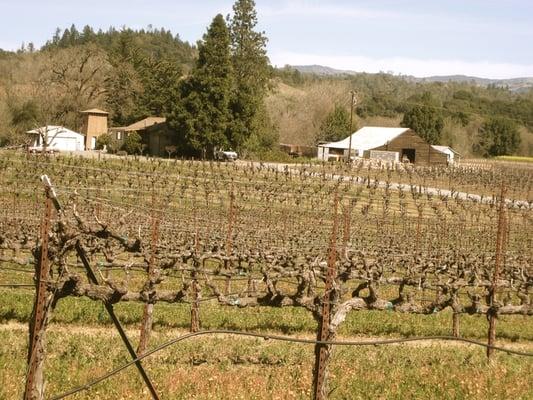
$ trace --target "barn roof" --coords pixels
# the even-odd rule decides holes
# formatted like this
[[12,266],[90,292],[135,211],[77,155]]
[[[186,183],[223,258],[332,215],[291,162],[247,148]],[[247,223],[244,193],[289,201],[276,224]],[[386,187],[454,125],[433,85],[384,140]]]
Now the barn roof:
[[440,152],[446,153],[447,149],[448,150],[458,155],[460,155],[460,153],[459,153],[452,148],[448,146],[434,145],[431,146],[436,150]]
[[30,134],[35,134],[42,135],[46,133],[51,136],[65,137],[66,136],[80,136],[84,137],[84,135],[80,133],[71,130],[62,126],[58,126],[48,125],[31,130],[26,132]]
[[[409,128],[370,127],[363,127],[351,135],[352,141],[351,145],[353,149],[368,150],[385,145],[386,144],[403,133],[409,130]],[[323,147],[342,149],[348,149],[349,147],[350,135],[348,137],[340,141],[329,143],[319,145]]]
[[109,113],[100,109],[94,108],[86,110],[80,112],[82,113],[99,114],[105,115],[108,115]]
[[158,117],[152,116],[143,119],[123,128],[124,131],[134,131],[143,130],[149,127],[158,124],[166,122],[166,118],[162,117]]

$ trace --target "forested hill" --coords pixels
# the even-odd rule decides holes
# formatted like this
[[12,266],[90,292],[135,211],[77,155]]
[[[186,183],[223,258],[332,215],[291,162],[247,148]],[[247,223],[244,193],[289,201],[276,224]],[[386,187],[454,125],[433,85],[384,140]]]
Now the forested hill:
[[[506,79],[498,79],[482,78],[474,76],[460,75],[450,75],[422,77],[417,77],[409,75],[397,75],[401,78],[413,82],[448,82],[465,83],[474,85],[503,87],[512,91],[521,92],[525,92],[533,88],[533,77],[522,77]],[[355,75],[359,72],[348,70],[341,70],[325,66],[317,65],[295,65],[289,67],[305,74],[310,74],[326,76],[332,76]]]
[[[412,81],[399,76],[383,73],[372,74],[364,73],[339,75],[328,69],[318,69],[318,73],[302,72],[298,69],[287,66],[276,71],[276,78],[271,95],[267,100],[275,125],[279,127],[280,140],[287,143],[312,144],[320,140],[336,140],[349,130],[350,91],[355,91],[357,99],[353,124],[354,128],[367,125],[398,126],[405,124],[404,117],[409,114],[415,114],[422,123],[417,125],[418,129],[439,130],[438,143],[445,145],[451,145],[464,155],[491,155],[487,148],[498,146],[509,139],[512,147],[501,146],[501,152],[533,156],[533,88],[523,92],[515,92],[497,85],[479,85],[472,82],[458,82],[451,80],[444,82]],[[506,126],[497,137],[489,137],[485,134],[496,118],[499,126]]]
[[[256,148],[275,146],[276,141],[310,146],[321,140],[332,140],[344,137],[353,129],[366,125],[396,126],[409,124],[438,144],[450,145],[465,155],[487,155],[506,154],[533,155],[533,89],[517,91],[495,84],[481,85],[468,80],[461,82],[451,79],[443,81],[408,79],[383,73],[373,74],[364,73],[339,75],[330,69],[322,69],[316,73],[303,73],[296,68],[287,67],[269,70],[268,96],[264,99],[266,114],[257,111],[257,121],[250,126],[261,126],[261,133],[254,138]],[[126,28],[95,31],[87,26],[80,30],[73,26],[57,31],[43,47],[37,50],[30,42],[16,52],[0,51],[0,145],[22,142],[26,130],[45,124],[63,125],[75,129],[80,129],[80,110],[95,107],[110,111],[111,126],[122,126],[151,115],[167,116],[187,99],[190,110],[206,110],[205,106],[194,105],[190,84],[183,84],[190,78],[198,59],[198,49],[167,30],[150,28],[137,30]],[[355,91],[357,96],[352,128],[349,124],[350,104],[350,91]],[[246,63],[246,59],[232,55],[233,69]],[[236,95],[236,86],[230,79],[228,96]],[[208,86],[196,83],[195,90],[209,90]],[[211,76],[205,64],[198,72]],[[182,120],[182,126],[192,126],[188,121]],[[180,117],[196,115],[179,112]],[[239,109],[232,101],[235,116]],[[240,121],[232,117],[228,120],[235,124]],[[246,67],[251,71],[256,70],[252,64]],[[212,98],[206,94],[205,102]],[[205,124],[210,125],[206,115]]]
[[0,143],[19,142],[23,132],[37,124],[64,125],[78,130],[81,124],[79,110],[95,107],[102,108],[110,112],[111,124],[121,126],[150,115],[163,115],[168,111],[168,107],[176,93],[179,80],[190,72],[197,56],[197,48],[167,30],[150,28],[137,30],[126,28],[94,31],[89,25],[79,31],[74,25],[64,30],[58,29],[51,39],[38,50],[32,43],[25,44],[16,52],[0,51]]
[[146,29],[135,30],[124,27],[118,30],[111,26],[107,31],[99,30],[95,32],[90,26],[86,26],[80,31],[73,25],[65,30],[57,29],[51,40],[47,41],[45,45],[41,47],[41,51],[52,51],[56,49],[61,49],[86,45],[87,44],[95,44],[106,52],[110,54],[117,51],[123,51],[122,47],[127,44],[133,47],[145,57],[160,58],[173,61],[184,66],[190,67],[194,61],[195,51],[195,47],[186,42],[182,41],[177,34],[173,35],[171,31],[163,28],[159,29],[150,27]]

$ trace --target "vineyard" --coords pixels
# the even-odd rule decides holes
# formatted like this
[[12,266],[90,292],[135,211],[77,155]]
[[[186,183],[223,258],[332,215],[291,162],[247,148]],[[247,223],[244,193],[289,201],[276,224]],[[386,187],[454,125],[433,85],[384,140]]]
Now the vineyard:
[[[0,333],[4,341],[17,343],[10,349],[0,346],[0,372],[13,383],[0,389],[0,398],[56,398],[120,398],[428,398],[458,398],[501,397],[532,398],[533,310],[533,212],[533,168],[521,165],[466,165],[449,168],[394,167],[360,162],[354,165],[233,163],[200,162],[179,160],[91,159],[68,157],[28,157],[6,152],[0,154],[0,292],[3,297],[0,316],[5,326],[18,322],[29,323],[29,343],[3,328]],[[418,369],[430,368],[424,376],[433,391],[412,392],[396,385]],[[180,327],[180,343],[149,356],[149,352],[173,337],[169,332]],[[102,340],[82,338],[79,328],[115,331]],[[84,385],[129,362],[128,375],[119,374],[89,387]],[[440,345],[452,348],[429,368],[423,354],[435,358]],[[392,386],[382,381],[388,367],[400,362],[399,370],[389,374]],[[190,364],[169,377],[160,368],[173,371],[184,357]],[[8,373],[10,356],[17,358],[18,372]],[[392,320],[405,328],[385,330]],[[443,377],[455,370],[460,374],[456,380]],[[227,375],[205,368],[219,365]],[[353,384],[366,376],[373,384]],[[184,328],[201,337],[185,337]],[[83,373],[67,371],[70,363]],[[128,338],[135,336],[136,349]],[[254,367],[245,373],[237,368]],[[216,385],[207,379],[218,376]],[[397,344],[406,339],[419,342]]]

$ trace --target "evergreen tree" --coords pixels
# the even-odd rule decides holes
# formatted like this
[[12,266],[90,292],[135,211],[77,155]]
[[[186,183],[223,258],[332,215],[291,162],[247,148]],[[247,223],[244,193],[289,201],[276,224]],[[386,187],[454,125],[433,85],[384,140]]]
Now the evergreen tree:
[[516,125],[514,122],[506,118],[498,117],[494,117],[483,123],[480,129],[480,139],[478,151],[485,155],[495,156],[506,155],[511,155],[517,151],[521,142],[520,134]]
[[432,144],[438,144],[441,138],[441,134],[444,126],[444,122],[442,116],[435,108],[425,105],[413,107],[411,110],[405,113],[401,125],[412,129],[429,143]]
[[268,57],[266,55],[266,47],[267,39],[263,32],[253,30],[257,24],[257,15],[255,9],[255,2],[251,0],[237,0],[233,7],[233,18],[228,17],[230,28],[232,57],[235,80],[234,89],[231,102],[232,120],[230,142],[237,148],[242,147],[253,134],[257,136],[264,134],[270,122],[263,118],[264,110],[264,100],[270,74]]
[[180,66],[176,63],[162,59],[146,58],[141,61],[138,71],[143,88],[138,101],[136,112],[139,116],[166,116],[171,112],[175,102],[179,100],[179,84],[182,73]]
[[141,79],[136,69],[138,65],[138,52],[131,35],[125,34],[120,36],[110,52],[108,59],[112,67],[105,81],[106,97],[106,107],[109,111],[114,125],[123,126],[128,125],[138,118],[136,111],[138,108],[138,100],[142,92],[142,86]]
[[220,13],[214,19],[202,41],[198,43],[199,57],[189,79],[183,81],[180,89],[181,95],[181,100],[176,106],[168,120],[170,127],[178,132],[178,141],[182,152],[191,155],[205,157],[213,157],[215,147],[222,147],[228,145],[229,104],[232,84],[232,69],[230,51],[230,41],[229,32],[223,17]]
[[350,116],[344,107],[335,104],[335,108],[325,118],[321,125],[319,134],[316,140],[317,142],[321,141],[325,141],[329,142],[336,141],[346,138],[350,133],[351,135],[353,129],[350,125]]

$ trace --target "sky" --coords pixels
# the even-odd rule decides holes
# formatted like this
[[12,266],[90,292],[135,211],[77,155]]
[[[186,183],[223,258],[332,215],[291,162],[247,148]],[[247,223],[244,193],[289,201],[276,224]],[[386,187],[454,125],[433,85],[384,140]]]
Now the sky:
[[[419,77],[458,74],[498,79],[533,76],[533,0],[271,0],[256,0],[259,27],[268,37],[268,55],[272,64],[277,66],[318,64],[335,68],[363,72],[388,72]],[[169,29],[184,40],[194,43],[201,38],[214,16],[219,13],[226,15],[231,12],[233,1],[219,0],[153,0],[149,1],[133,0],[0,0],[0,48],[13,51],[29,41],[39,46],[51,38],[56,28],[68,28],[74,23],[80,31],[86,25],[106,30],[110,25],[116,27],[145,28],[149,25]]]

